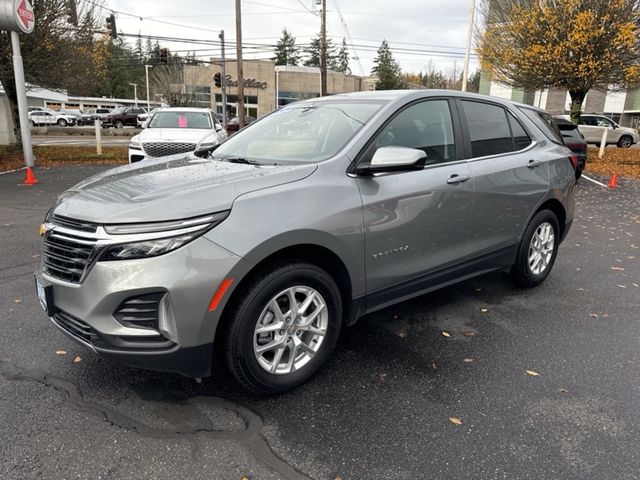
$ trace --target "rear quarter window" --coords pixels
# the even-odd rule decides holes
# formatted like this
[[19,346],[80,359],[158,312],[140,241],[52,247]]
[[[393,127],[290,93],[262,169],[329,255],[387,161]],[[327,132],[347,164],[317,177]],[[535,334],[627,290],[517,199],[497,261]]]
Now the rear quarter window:
[[544,112],[537,110],[522,107],[518,107],[520,111],[526,115],[545,135],[551,141],[560,145],[565,145],[559,129],[556,124],[552,116]]

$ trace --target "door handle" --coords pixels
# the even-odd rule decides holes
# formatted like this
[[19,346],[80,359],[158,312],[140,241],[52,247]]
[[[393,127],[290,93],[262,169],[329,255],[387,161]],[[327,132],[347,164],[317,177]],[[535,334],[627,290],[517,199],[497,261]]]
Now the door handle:
[[534,168],[542,164],[542,162],[537,160],[529,160],[528,164],[527,165],[528,168]]
[[456,184],[465,182],[469,180],[471,176],[467,175],[463,175],[453,174],[446,180],[447,184]]

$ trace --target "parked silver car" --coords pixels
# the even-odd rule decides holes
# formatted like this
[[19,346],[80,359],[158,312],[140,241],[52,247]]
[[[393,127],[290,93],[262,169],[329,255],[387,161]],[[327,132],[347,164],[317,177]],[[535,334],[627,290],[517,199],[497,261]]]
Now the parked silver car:
[[453,283],[496,270],[508,271],[520,286],[538,286],[550,273],[561,243],[573,222],[575,177],[569,151],[542,111],[495,98],[449,91],[381,91],[338,95],[295,103],[274,112],[207,151],[172,160],[153,159],[113,169],[89,178],[62,194],[40,230],[44,235],[43,265],[36,273],[37,294],[53,323],[75,340],[106,357],[136,366],[204,377],[222,366],[212,361],[216,353],[240,384],[253,392],[272,393],[291,389],[310,378],[328,358],[343,327],[352,324],[362,315]]

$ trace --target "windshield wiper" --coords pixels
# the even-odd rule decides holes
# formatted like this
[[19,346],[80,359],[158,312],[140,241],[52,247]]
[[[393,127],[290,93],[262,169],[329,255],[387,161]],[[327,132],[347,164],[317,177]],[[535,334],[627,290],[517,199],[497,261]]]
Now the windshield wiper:
[[235,156],[231,156],[227,157],[218,157],[218,159],[222,161],[226,161],[232,163],[246,164],[255,165],[259,165],[260,163],[243,157]]

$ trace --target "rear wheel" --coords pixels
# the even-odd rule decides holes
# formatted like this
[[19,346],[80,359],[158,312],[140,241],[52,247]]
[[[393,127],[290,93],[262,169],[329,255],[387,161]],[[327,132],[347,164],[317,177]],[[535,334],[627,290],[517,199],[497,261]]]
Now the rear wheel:
[[57,121],[57,125],[61,127],[66,127],[68,124],[66,120],[64,119],[60,119]]
[[559,223],[554,213],[549,210],[542,210],[535,215],[526,229],[520,244],[516,262],[511,268],[510,275],[518,284],[524,287],[535,287],[544,281],[552,269],[557,254],[560,237]]
[[333,279],[323,270],[314,265],[297,262],[274,268],[264,273],[251,282],[241,294],[238,302],[224,321],[229,322],[224,333],[224,356],[228,369],[238,382],[249,391],[261,394],[272,394],[288,390],[305,382],[322,366],[335,346],[341,328],[342,308],[339,291]]
[[630,148],[633,144],[633,140],[631,136],[627,135],[623,135],[618,141],[617,143],[618,147],[623,148]]
[[115,127],[118,129],[122,129],[124,127],[124,123],[121,121],[119,120],[115,122]]

